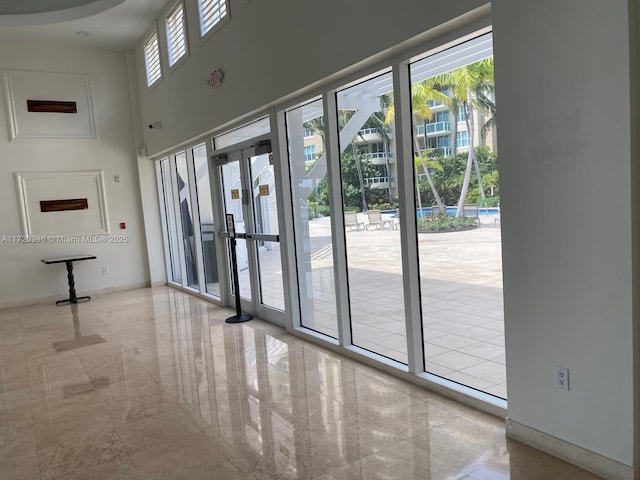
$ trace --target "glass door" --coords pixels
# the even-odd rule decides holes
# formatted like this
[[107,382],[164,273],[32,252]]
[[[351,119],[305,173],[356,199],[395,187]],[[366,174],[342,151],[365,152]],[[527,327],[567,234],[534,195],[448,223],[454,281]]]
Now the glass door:
[[[236,238],[236,252],[238,269],[239,291],[243,311],[277,323],[284,324],[285,303],[278,219],[277,189],[274,164],[270,143],[266,141],[254,147],[236,151],[214,157],[214,161],[220,170],[224,210],[224,214],[233,214],[234,218]],[[236,299],[232,280],[230,286],[230,296]],[[233,280],[233,273],[229,262],[230,279]]]

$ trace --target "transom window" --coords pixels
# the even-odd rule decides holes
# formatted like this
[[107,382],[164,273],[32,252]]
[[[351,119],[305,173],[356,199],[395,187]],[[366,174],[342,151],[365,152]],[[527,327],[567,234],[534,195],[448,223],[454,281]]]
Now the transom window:
[[179,60],[187,53],[187,44],[185,28],[184,12],[183,3],[178,3],[168,16],[166,21],[168,52],[169,66],[173,66]]
[[198,0],[200,23],[201,38],[203,37],[215,26],[228,16],[228,7],[227,0]]
[[153,85],[160,80],[162,75],[157,31],[154,31],[145,42],[144,50],[147,85],[149,87]]

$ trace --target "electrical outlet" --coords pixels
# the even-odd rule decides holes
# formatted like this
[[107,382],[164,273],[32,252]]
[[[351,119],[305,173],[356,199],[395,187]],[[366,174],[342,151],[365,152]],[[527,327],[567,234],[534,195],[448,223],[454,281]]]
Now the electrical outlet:
[[569,377],[569,370],[568,368],[556,366],[555,369],[555,383],[556,387],[563,390],[568,391],[570,390]]
[[104,274],[108,274],[109,272],[109,267],[107,266],[103,266],[102,269],[102,273]]

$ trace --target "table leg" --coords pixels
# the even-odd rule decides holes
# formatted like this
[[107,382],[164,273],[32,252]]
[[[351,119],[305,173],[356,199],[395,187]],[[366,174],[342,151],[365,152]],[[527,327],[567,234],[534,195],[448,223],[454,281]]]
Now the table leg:
[[64,303],[77,304],[79,300],[90,300],[90,296],[76,297],[74,274],[73,273],[73,261],[66,261],[67,276],[68,280],[69,292],[69,298],[64,300],[57,301],[56,305],[62,304]]
[[77,303],[77,300],[75,288],[75,284],[73,272],[73,261],[67,261],[66,264],[67,274],[69,289],[69,299],[71,303]]

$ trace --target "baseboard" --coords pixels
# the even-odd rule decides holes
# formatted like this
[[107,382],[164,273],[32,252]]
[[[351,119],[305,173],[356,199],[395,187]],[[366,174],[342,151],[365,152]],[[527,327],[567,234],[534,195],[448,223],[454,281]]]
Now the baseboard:
[[615,480],[634,480],[634,468],[571,443],[519,423],[507,417],[506,422],[506,428],[507,436],[520,442],[552,455],[605,478]]
[[[0,310],[5,309],[26,306],[43,304],[54,303],[64,297],[64,293],[59,295],[19,300],[10,302],[4,302],[0,303]],[[137,289],[150,287],[152,286],[150,282],[142,282],[140,283],[132,284],[103,288],[104,289],[82,290],[81,295],[93,296],[108,293],[112,293]]]

